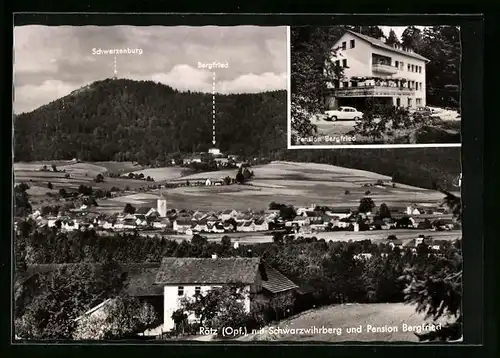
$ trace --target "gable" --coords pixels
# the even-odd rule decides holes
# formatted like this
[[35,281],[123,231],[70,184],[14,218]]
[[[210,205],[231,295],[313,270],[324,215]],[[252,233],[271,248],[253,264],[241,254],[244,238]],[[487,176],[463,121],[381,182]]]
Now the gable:
[[298,286],[292,281],[278,271],[267,264],[264,264],[265,271],[265,275],[262,275],[262,287],[266,290],[274,294],[277,293],[291,290],[298,289]]
[[347,33],[364,41],[375,47],[381,48],[388,51],[417,59],[422,61],[429,62],[429,59],[425,58],[425,57],[413,52],[407,52],[401,49],[397,49],[384,43],[384,42],[378,39],[349,30],[347,30]]

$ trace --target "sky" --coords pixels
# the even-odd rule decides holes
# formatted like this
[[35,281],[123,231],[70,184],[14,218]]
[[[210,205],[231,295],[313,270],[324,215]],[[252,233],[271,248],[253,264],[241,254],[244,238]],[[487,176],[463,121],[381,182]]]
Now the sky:
[[[51,26],[29,25],[14,28],[14,113],[21,113],[30,111],[68,94],[72,91],[95,81],[113,77],[160,82],[180,90],[213,92],[213,72],[215,72],[215,91],[219,93],[251,93],[287,89],[287,27],[263,27],[253,26],[219,27],[215,26],[197,27],[180,26],[174,27],[150,26],[145,27],[123,26],[100,27],[96,26]],[[114,55],[94,55],[92,49],[141,49],[143,54],[116,54],[116,76],[115,71]],[[198,67],[198,62],[209,63],[216,62],[227,63],[229,67],[213,70]]]
[[[389,35],[390,29],[393,29],[396,34],[401,41],[401,38],[402,34],[407,27],[408,26],[379,26],[380,28],[384,33],[387,37]],[[422,30],[426,27],[424,26],[415,26],[415,27],[420,29]]]

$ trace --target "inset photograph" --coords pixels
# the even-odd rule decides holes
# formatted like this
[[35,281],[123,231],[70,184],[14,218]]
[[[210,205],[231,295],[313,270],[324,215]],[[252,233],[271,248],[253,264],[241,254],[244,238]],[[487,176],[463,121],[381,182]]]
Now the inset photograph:
[[319,147],[329,148],[375,145],[389,145],[393,147],[431,146],[460,146],[461,139],[460,90],[460,73],[461,55],[460,30],[458,26],[403,26],[399,27],[379,26],[350,26],[341,25],[329,27],[291,27],[291,115],[289,119],[289,148]]
[[[54,343],[181,344],[301,342],[461,342],[462,338],[462,249],[461,148],[294,150],[287,149],[288,79],[288,27],[43,26],[24,25],[14,27],[14,100],[12,281],[12,342],[25,345]],[[311,75],[303,83],[314,84],[317,78]]]

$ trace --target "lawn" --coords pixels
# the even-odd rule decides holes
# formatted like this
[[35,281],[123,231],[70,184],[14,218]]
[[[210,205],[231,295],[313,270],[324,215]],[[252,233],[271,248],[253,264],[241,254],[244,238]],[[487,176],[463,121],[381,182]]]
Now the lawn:
[[[307,311],[288,319],[282,321],[277,325],[265,327],[257,333],[250,334],[237,339],[241,341],[292,341],[297,342],[312,341],[333,343],[338,342],[358,341],[405,342],[418,342],[417,336],[412,332],[404,331],[404,325],[415,326],[425,323],[432,323],[432,320],[426,320],[423,314],[416,314],[415,306],[402,303],[382,303],[380,304],[353,304],[335,305]],[[282,331],[288,329],[308,329],[312,327],[321,328],[341,329],[332,334],[310,333],[295,331]],[[393,331],[382,333],[369,328],[369,324],[373,327],[394,327]],[[356,332],[350,333],[346,332],[348,328],[357,328]],[[278,332],[277,327],[283,329]],[[441,319],[441,323],[446,322]]]

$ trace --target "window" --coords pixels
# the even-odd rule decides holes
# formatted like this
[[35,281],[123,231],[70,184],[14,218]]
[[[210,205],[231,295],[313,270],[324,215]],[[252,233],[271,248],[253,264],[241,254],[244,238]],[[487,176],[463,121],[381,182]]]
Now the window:
[[201,293],[201,287],[197,286],[196,288],[195,286],[195,295],[197,295]]
[[397,61],[395,61],[395,67],[398,68],[399,68],[399,62]]
[[411,66],[411,72],[415,72],[415,68],[413,64]]
[[422,102],[422,99],[421,98],[417,98],[416,101],[417,106],[421,106]]
[[346,50],[346,42],[344,42],[346,41],[342,42],[342,50]]
[[417,81],[415,84],[415,89],[418,90],[419,88],[419,84]]
[[420,65],[418,71],[420,73],[422,72],[422,68]]
[[411,71],[411,67],[409,63],[407,66],[407,70],[410,71]]
[[350,47],[351,49],[355,47],[355,40],[353,39],[354,40],[350,40]]
[[183,286],[179,286],[178,289],[178,296],[183,296],[184,294],[184,288]]
[[347,88],[348,86],[349,88],[349,83],[350,82],[347,81],[343,82],[343,87]]
[[347,67],[347,59],[343,59],[342,61],[342,65],[344,68]]
[[408,107],[411,107],[412,105],[412,99],[410,98],[408,98]]

